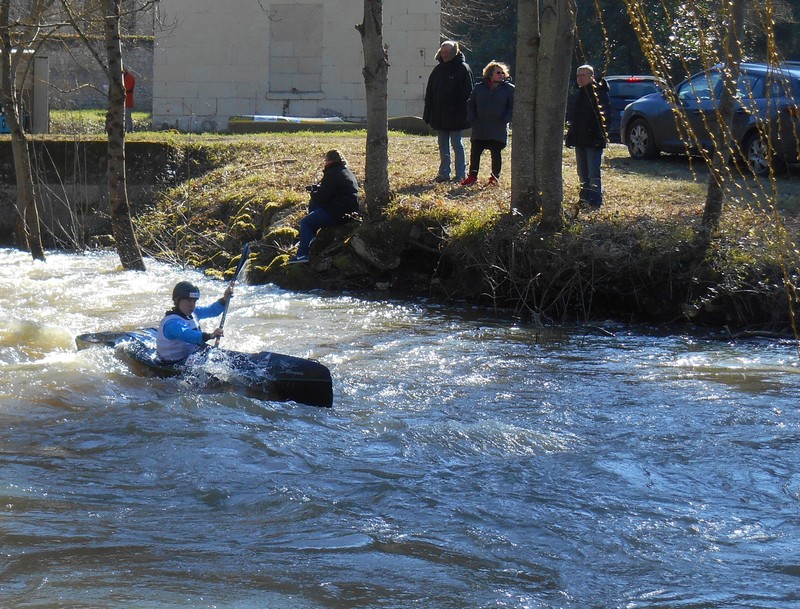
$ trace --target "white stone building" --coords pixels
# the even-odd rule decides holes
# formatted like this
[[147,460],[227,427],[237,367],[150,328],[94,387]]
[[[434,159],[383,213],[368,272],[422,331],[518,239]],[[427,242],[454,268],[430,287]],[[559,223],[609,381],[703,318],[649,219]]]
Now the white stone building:
[[[279,2],[264,0],[161,0],[159,9],[162,23],[175,25],[156,32],[153,68],[153,126],[197,130],[226,130],[229,117],[259,115],[307,117],[339,116],[347,120],[362,120],[366,114],[362,43],[355,25],[363,22],[363,2],[358,0],[298,0]],[[440,41],[441,0],[385,0],[383,36],[389,52],[389,116],[422,116],[424,91]]]

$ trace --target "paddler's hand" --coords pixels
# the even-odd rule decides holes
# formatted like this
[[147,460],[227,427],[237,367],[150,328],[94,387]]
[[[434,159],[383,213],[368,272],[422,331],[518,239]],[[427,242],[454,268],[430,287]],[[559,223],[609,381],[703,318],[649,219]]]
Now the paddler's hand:
[[221,300],[226,304],[228,303],[233,296],[233,286],[231,283],[226,289]]
[[216,328],[213,332],[209,333],[209,332],[202,332],[202,338],[205,343],[216,338],[224,336],[223,330],[220,328]]

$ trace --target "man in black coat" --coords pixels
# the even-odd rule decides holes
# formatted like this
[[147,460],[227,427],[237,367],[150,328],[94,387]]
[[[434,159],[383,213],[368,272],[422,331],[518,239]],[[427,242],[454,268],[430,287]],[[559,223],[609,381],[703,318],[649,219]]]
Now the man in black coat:
[[357,179],[349,168],[343,155],[336,149],[326,152],[321,183],[308,187],[311,195],[307,214],[300,222],[298,254],[288,261],[292,263],[308,263],[310,245],[320,228],[346,222],[349,215],[358,212],[359,206],[358,194],[359,190]]
[[608,143],[607,126],[610,119],[610,104],[608,86],[604,80],[598,83],[594,79],[594,68],[588,64],[577,67],[576,78],[578,89],[573,99],[571,116],[565,144],[569,147],[575,147],[577,171],[581,183],[580,204],[592,210],[600,209],[602,203],[601,167],[603,152]]
[[469,128],[466,105],[473,87],[473,74],[462,53],[457,42],[448,40],[442,43],[436,57],[438,64],[430,74],[426,89],[423,119],[430,127],[438,132],[438,143],[440,155],[440,165],[435,181],[440,182],[449,181],[451,176],[451,162],[450,147],[452,146],[455,158],[455,180],[460,182],[466,177],[466,157],[462,141],[462,130]]

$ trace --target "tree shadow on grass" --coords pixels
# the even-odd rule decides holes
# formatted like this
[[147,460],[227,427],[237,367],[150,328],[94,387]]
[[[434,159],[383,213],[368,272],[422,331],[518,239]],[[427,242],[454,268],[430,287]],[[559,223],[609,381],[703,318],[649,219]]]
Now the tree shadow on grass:
[[656,177],[672,177],[690,180],[706,180],[709,174],[707,165],[702,158],[691,158],[681,155],[662,155],[654,159],[644,160],[627,157],[616,157],[608,158],[604,161],[610,168],[620,173],[628,173]]
[[445,185],[433,183],[413,183],[403,187],[394,190],[395,194],[409,196],[421,196],[438,191],[447,193],[448,196],[458,195],[469,191],[468,187],[461,186],[458,182],[451,182]]
[[[619,156],[607,157],[603,162],[616,171],[663,177],[673,176],[687,178],[694,176],[698,179],[707,179],[709,172],[708,166],[702,157],[676,154],[662,154],[654,159],[634,159],[628,156]],[[800,180],[800,163],[788,164],[784,162],[778,162],[775,171],[775,177],[780,180]],[[744,169],[738,169],[732,166],[733,171],[749,177],[753,177]],[[765,176],[762,180],[769,179]]]
[[[800,214],[800,164],[791,164],[781,163],[772,176],[756,177],[744,168],[731,166],[732,175],[736,176],[730,186],[730,191],[735,199],[756,207],[770,208],[774,205],[784,213],[794,215]],[[621,175],[630,175],[645,179],[650,178],[655,180],[672,179],[687,181],[703,186],[708,182],[710,174],[709,168],[702,158],[663,154],[657,158],[649,160],[638,160],[622,156],[613,156],[605,159],[605,163],[609,170]]]

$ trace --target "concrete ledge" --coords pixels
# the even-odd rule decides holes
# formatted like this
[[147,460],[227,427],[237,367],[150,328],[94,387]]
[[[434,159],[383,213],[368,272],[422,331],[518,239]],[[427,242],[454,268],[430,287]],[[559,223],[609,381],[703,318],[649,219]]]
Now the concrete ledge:
[[[294,117],[286,117],[251,115],[247,116],[232,116],[228,122],[228,131],[232,133],[296,132],[301,131],[342,131],[366,129],[366,122],[348,121],[332,118]],[[430,135],[435,134],[420,117],[412,116],[400,116],[388,118],[388,126],[390,130],[403,132],[416,135]]]

